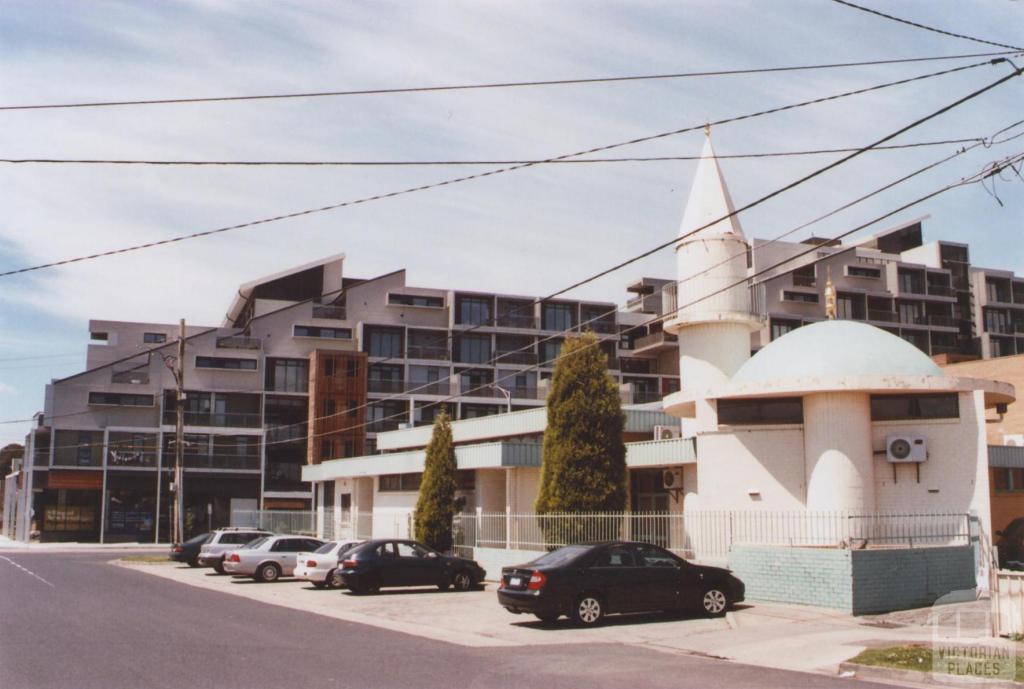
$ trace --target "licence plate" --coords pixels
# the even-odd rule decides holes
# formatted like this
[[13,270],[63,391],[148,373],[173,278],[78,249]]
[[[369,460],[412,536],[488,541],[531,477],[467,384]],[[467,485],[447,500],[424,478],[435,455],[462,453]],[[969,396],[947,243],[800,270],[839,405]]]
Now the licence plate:
[[509,581],[510,586],[521,586],[522,584],[522,578],[520,577],[511,577]]

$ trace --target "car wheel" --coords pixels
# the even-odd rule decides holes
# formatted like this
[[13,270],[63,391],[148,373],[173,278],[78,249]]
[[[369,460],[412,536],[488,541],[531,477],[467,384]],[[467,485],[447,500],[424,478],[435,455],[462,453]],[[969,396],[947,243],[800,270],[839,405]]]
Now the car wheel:
[[578,598],[573,609],[573,620],[579,624],[586,626],[594,626],[600,623],[604,615],[604,610],[602,601],[595,595],[591,594],[584,594]]
[[535,613],[535,616],[542,622],[547,624],[551,624],[557,621],[560,616],[559,613]]
[[259,567],[254,578],[258,581],[268,583],[273,582],[279,579],[281,575],[281,571],[277,565],[273,563],[267,563]]
[[327,582],[326,581],[322,582],[314,581],[312,583],[315,588],[319,589],[323,589],[327,586]]
[[327,588],[334,589],[340,589],[344,587],[344,581],[340,572],[336,569],[329,571],[325,581]]
[[465,571],[459,571],[454,574],[452,578],[452,584],[455,590],[462,592],[470,590],[474,584],[471,575]]
[[226,572],[224,565],[224,558],[222,558],[215,562],[213,566],[214,570],[219,574],[225,574]]
[[187,563],[190,568],[195,568],[199,567],[199,562],[195,559],[191,559],[187,561]]
[[702,608],[705,614],[711,616],[719,616],[724,615],[728,608],[729,604],[727,595],[718,588],[711,588],[706,591],[702,599]]

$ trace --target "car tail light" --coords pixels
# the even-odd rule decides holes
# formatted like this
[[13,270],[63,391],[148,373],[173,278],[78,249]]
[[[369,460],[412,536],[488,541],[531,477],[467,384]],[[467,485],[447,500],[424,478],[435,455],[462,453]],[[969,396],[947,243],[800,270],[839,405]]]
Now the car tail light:
[[545,584],[548,578],[541,571],[534,571],[529,580],[527,588],[530,590],[540,590]]
[[314,560],[307,560],[306,562],[306,566],[309,567],[316,567],[318,563]]
[[238,563],[239,561],[240,563],[240,558],[238,554],[232,554],[228,559],[229,561]]
[[177,553],[183,552],[183,548],[179,545],[176,545],[173,549],[174,552]]
[[343,561],[343,568],[349,569],[356,568],[358,564],[358,561],[354,559],[348,559]]

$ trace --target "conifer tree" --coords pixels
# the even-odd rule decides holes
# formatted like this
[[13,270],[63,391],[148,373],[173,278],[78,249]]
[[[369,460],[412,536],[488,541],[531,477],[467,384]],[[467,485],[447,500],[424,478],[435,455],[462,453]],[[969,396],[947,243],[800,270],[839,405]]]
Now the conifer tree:
[[[555,366],[547,399],[547,425],[544,433],[540,491],[534,507],[538,514],[564,513],[623,512],[626,505],[626,481],[625,448],[623,441],[624,419],[618,387],[607,371],[607,359],[593,333],[567,338]],[[549,542],[569,543],[583,536],[581,528],[570,528],[565,520],[541,520]]]
[[438,551],[445,552],[451,550],[453,543],[453,521],[456,509],[455,496],[457,485],[457,468],[453,447],[450,419],[446,411],[442,410],[435,419],[431,439],[426,449],[424,470],[415,511],[415,535],[417,540]]

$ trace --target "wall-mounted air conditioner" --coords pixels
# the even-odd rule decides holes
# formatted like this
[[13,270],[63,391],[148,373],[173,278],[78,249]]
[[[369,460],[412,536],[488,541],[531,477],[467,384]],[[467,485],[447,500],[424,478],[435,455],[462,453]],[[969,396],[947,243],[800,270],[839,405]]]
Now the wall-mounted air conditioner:
[[682,468],[669,468],[662,471],[662,485],[665,490],[680,490],[683,486],[683,473]]
[[895,435],[886,437],[886,450],[887,460],[892,463],[918,463],[927,461],[927,453],[925,437],[916,435]]
[[1004,434],[1003,437],[1004,445],[1011,446],[1024,447],[1024,434]]
[[681,428],[677,426],[660,425],[656,425],[653,427],[654,437],[655,440],[666,440],[681,437]]

